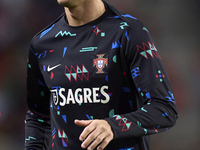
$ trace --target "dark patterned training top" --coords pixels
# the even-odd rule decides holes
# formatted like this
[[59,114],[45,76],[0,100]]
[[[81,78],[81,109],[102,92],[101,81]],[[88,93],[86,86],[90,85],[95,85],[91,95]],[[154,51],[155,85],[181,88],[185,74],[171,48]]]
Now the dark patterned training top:
[[100,119],[104,119],[110,124],[114,134],[114,138],[104,150],[149,150],[149,135],[158,133],[167,130],[175,124],[177,116],[176,106],[170,82],[160,56],[148,31],[138,19],[127,14],[121,12],[104,2],[106,7],[106,11],[102,16],[95,20],[82,26],[74,27],[68,25],[65,13],[64,14],[34,37],[30,46],[28,62],[27,83],[27,101],[29,109],[26,116],[26,128],[25,147],[29,150],[37,149],[68,150],[81,150],[81,141],[79,141],[79,137],[84,128],[74,124],[75,119],[85,120]]

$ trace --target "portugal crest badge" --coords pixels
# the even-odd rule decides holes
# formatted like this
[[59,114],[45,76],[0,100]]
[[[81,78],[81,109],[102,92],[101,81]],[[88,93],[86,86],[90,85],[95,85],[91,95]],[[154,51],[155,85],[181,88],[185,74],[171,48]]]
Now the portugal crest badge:
[[106,57],[105,59],[104,56],[106,54],[100,54],[96,56],[99,58],[93,59],[93,66],[97,66],[95,67],[99,70],[95,73],[100,73],[98,74],[103,73],[105,72],[103,70],[105,66],[108,66],[108,62]]

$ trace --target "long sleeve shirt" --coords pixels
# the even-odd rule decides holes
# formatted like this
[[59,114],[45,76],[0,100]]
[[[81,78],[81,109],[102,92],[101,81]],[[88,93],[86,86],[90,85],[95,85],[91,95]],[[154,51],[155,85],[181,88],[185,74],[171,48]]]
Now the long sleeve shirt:
[[167,73],[162,63],[161,58],[147,29],[138,19],[128,14],[121,12],[105,2],[106,12],[96,20],[81,26],[75,27],[69,25],[65,14],[62,15],[55,21],[36,35],[32,40],[30,45],[27,70],[27,103],[29,109],[26,116],[26,133],[25,146],[27,150],[40,149],[65,150],[81,150],[81,141],[79,141],[79,137],[84,128],[74,124],[75,119],[85,120],[100,119],[105,119],[110,125],[114,134],[114,138],[104,150],[149,150],[149,135],[159,133],[167,130],[175,124],[177,117],[177,111],[172,89]]

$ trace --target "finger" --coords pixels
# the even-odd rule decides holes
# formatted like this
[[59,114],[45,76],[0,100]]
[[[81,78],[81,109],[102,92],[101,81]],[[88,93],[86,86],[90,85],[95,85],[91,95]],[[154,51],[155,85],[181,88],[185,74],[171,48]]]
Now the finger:
[[103,141],[106,136],[106,134],[104,133],[102,133],[98,135],[95,139],[90,145],[88,148],[88,150],[92,150],[96,147]]
[[103,150],[109,143],[112,139],[112,136],[107,136],[98,147],[97,150]]
[[95,142],[97,137],[98,139],[98,136],[102,133],[100,131],[95,129],[93,132],[91,132],[82,144],[81,147],[84,148],[88,147],[88,145],[94,142],[94,140]]
[[81,134],[79,138],[80,141],[83,141],[90,133],[96,129],[96,126],[92,124],[91,124],[86,127],[84,129]]
[[77,120],[77,118],[74,122],[76,125],[81,126],[87,126],[94,120]]

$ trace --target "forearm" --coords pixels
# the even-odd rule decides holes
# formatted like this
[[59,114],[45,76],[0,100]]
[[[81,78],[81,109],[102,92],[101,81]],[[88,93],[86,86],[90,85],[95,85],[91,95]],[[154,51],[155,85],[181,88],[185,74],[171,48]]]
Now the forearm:
[[26,116],[25,127],[25,148],[26,150],[33,149],[35,150],[36,149],[46,150],[50,148],[51,130],[50,120],[48,119],[44,119],[34,114],[30,111],[28,111]]
[[149,102],[141,108],[134,112],[125,114],[115,115],[111,118],[106,118],[105,120],[111,125],[114,135],[114,139],[130,137],[135,137],[142,136],[159,133],[167,130],[172,127],[175,123],[177,118],[177,113],[175,105],[171,102],[160,102],[153,101]]

